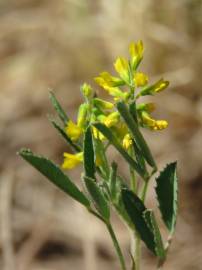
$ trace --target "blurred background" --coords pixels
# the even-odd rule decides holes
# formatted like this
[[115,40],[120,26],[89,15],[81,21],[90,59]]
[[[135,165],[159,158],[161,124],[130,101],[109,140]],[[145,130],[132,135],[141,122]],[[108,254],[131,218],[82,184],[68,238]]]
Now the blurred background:
[[[179,161],[180,197],[179,216],[175,237],[164,269],[195,270],[202,269],[202,211],[202,146],[202,107],[201,84],[202,56],[202,0],[155,0],[110,0],[85,0],[0,0],[0,158],[0,270],[53,270],[82,269],[86,270],[119,269],[110,239],[102,224],[86,213],[83,208],[59,191],[26,163],[16,156],[16,151],[23,147],[28,147],[36,152],[47,156],[60,164],[62,160],[62,154],[69,149],[49,123],[46,116],[54,113],[48,98],[48,91],[52,89],[70,116],[75,119],[77,106],[81,101],[79,87],[84,81],[95,86],[92,78],[105,69],[112,72],[112,64],[116,56],[127,54],[128,43],[142,39],[145,45],[145,53],[142,70],[150,75],[151,81],[163,76],[171,82],[169,89],[151,99],[158,104],[156,117],[168,119],[170,128],[158,133],[146,132],[145,134],[161,168],[174,159]],[[117,233],[125,253],[129,250],[129,237],[126,230],[115,217],[114,220]],[[155,260],[143,245],[143,255],[145,259],[143,269],[155,269]],[[158,208],[152,199],[153,189],[152,184],[146,205]],[[79,171],[73,171],[69,174],[79,183]],[[114,152],[114,157],[118,162],[120,157]]]

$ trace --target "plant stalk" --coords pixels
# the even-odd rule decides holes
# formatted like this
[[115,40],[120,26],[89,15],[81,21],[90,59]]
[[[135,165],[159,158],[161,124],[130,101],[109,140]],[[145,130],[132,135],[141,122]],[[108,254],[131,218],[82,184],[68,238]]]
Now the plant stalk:
[[121,268],[122,270],[126,270],[126,267],[124,258],[120,247],[117,239],[111,224],[110,223],[106,223],[107,228],[112,239],[114,246],[120,262]]

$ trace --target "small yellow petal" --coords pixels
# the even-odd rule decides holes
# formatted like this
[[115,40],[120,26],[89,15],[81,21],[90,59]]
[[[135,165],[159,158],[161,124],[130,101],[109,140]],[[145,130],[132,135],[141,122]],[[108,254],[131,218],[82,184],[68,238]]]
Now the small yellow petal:
[[77,141],[81,135],[82,133],[82,129],[70,120],[69,120],[65,129],[65,130],[67,134],[70,138],[73,141]]
[[135,73],[134,78],[134,82],[137,88],[138,87],[145,86],[148,82],[148,76],[141,72],[137,72],[139,73]]
[[143,43],[141,40],[136,43],[131,43],[129,47],[129,51],[131,58],[131,63],[133,68],[136,68],[139,63],[143,57],[144,48]]
[[115,69],[122,79],[127,82],[129,81],[129,67],[128,62],[125,58],[121,57],[118,57],[120,58],[117,58],[114,64]]
[[127,151],[132,144],[132,139],[130,135],[131,134],[126,134],[123,139],[123,143],[122,141],[123,146]]
[[64,153],[64,161],[62,165],[62,168],[65,169],[71,169],[73,168],[83,161],[83,152],[81,152],[76,154]]
[[107,127],[111,127],[115,125],[119,122],[120,116],[118,112],[114,112],[110,114],[109,114],[104,121],[104,123]]
[[163,79],[159,81],[155,86],[153,91],[156,93],[157,93],[163,90],[168,87],[169,83],[168,81],[164,81]]
[[88,98],[92,96],[92,93],[93,91],[91,86],[85,83],[84,83],[81,88],[81,92],[83,93],[84,97],[87,97]]

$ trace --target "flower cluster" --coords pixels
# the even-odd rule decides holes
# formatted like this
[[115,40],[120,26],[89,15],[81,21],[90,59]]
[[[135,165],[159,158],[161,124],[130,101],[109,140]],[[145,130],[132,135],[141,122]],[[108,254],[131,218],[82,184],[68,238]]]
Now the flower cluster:
[[[136,43],[131,43],[129,49],[130,58],[128,59],[121,57],[117,58],[114,64],[115,71],[117,72],[118,76],[113,76],[108,72],[102,72],[95,78],[95,82],[111,96],[113,97],[112,103],[97,97],[91,86],[85,83],[81,88],[81,91],[84,97],[85,103],[81,104],[78,111],[77,122],[75,123],[70,120],[66,123],[66,128],[65,130],[68,137],[74,142],[81,144],[83,135],[88,125],[95,122],[99,122],[105,125],[113,131],[125,150],[129,151],[132,144],[132,138],[127,126],[121,118],[120,115],[115,106],[118,101],[123,101],[130,104],[135,103],[136,116],[135,116],[139,126],[155,131],[165,129],[168,124],[166,120],[157,120],[152,118],[151,114],[155,109],[155,105],[152,103],[143,103],[139,102],[139,99],[144,96],[157,94],[168,86],[169,82],[162,79],[152,84],[149,84],[149,79],[147,75],[140,71],[137,71],[143,57],[144,48],[141,40]],[[63,169],[70,169],[74,167],[78,164],[83,161],[83,153],[81,152],[74,154],[64,153]],[[105,143],[105,136],[94,127],[93,128],[93,135],[95,139]],[[99,157],[96,155],[96,162],[99,162]]]

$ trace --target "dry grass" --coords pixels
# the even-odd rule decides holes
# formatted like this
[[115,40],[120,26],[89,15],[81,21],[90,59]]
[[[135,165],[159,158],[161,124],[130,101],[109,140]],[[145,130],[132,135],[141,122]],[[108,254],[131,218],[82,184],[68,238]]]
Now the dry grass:
[[[91,1],[68,0],[64,1],[44,0],[1,0],[0,5],[0,108],[0,145],[1,149],[0,164],[0,268],[4,270],[21,270],[86,269],[90,270],[109,269],[118,269],[115,256],[111,249],[111,242],[102,225],[87,214],[78,206],[48,183],[37,173],[15,155],[16,151],[23,145],[61,162],[62,153],[66,147],[48,123],[45,114],[53,112],[48,99],[48,89],[53,89],[69,113],[73,117],[77,105],[80,101],[79,85],[84,81],[90,82],[100,70],[111,69],[110,65],[116,55],[124,54],[130,40],[143,39],[146,47],[146,52],[143,70],[151,74],[151,80],[163,75],[171,81],[171,88],[166,92],[161,94],[156,100],[159,106],[156,116],[168,118],[170,125],[168,130],[158,134],[145,133],[161,166],[173,159],[178,159],[181,191],[180,196],[180,213],[175,240],[172,246],[166,269],[189,269],[200,270],[202,262],[200,251],[202,247],[201,230],[202,221],[200,211],[201,201],[202,149],[201,145],[202,125],[201,71],[202,65],[202,0],[170,1],[113,0]],[[129,246],[127,233],[117,220],[117,227],[125,252]],[[153,260],[143,247],[146,258],[144,269],[153,269],[150,264]],[[77,179],[78,171],[71,174]],[[153,204],[150,196],[148,202],[149,206]],[[113,153],[118,161],[118,156]]]

